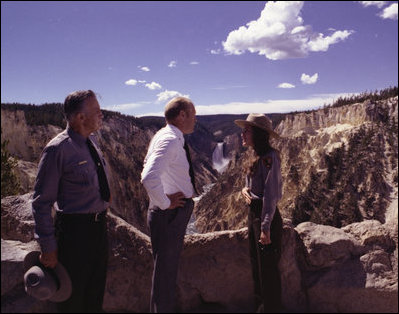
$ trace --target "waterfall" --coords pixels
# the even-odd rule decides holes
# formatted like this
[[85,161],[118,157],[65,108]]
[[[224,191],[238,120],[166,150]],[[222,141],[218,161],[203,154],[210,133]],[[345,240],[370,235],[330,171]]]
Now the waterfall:
[[[195,222],[196,218],[195,219],[194,211],[191,216],[186,230],[186,234],[193,234],[198,233],[198,232],[195,226]],[[214,185],[216,183],[213,183],[203,186],[203,193],[197,197],[193,198],[193,200],[195,203],[199,201],[205,194],[209,192]]]
[[217,170],[220,173],[224,172],[226,169],[228,165],[230,160],[229,159],[224,157],[224,142],[217,143],[217,146],[216,146],[212,156],[213,168]]
[[[220,174],[221,173],[226,170],[230,160],[229,159],[224,157],[224,142],[219,142],[221,143],[217,143],[217,145],[214,150],[212,156],[213,168],[217,170]],[[196,219],[194,213],[193,213],[190,218],[186,231],[186,234],[191,234],[198,233],[198,232],[195,227],[195,221]],[[193,199],[195,201],[193,202],[198,202],[205,194],[211,190],[214,184],[214,183],[203,186],[203,190],[204,192],[199,196]]]

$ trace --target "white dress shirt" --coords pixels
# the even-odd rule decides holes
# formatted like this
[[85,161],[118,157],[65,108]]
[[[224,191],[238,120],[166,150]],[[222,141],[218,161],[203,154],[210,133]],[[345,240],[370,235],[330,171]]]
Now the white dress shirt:
[[184,141],[183,133],[175,126],[168,124],[154,135],[150,143],[148,151],[144,161],[144,165],[141,177],[141,182],[144,186],[149,196],[150,201],[149,208],[158,207],[163,210],[168,208],[171,202],[166,194],[173,194],[181,191],[187,199],[193,197],[194,192],[189,173],[189,165],[184,148]]

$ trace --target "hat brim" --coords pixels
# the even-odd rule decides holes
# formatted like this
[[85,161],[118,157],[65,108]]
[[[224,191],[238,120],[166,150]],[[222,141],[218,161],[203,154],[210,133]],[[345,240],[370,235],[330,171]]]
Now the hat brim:
[[280,138],[280,135],[273,131],[273,130],[266,128],[260,126],[252,122],[245,120],[235,120],[234,123],[241,128],[244,128],[249,125],[255,127],[259,128],[268,132],[270,136],[276,138]]
[[[55,302],[61,302],[67,300],[71,296],[72,292],[72,283],[68,273],[64,266],[58,261],[58,262],[54,269],[53,269],[57,276],[59,281],[60,287],[52,297],[47,300]],[[40,251],[32,251],[27,254],[24,259],[24,273],[29,270],[33,266],[38,266],[45,267],[39,262],[39,257],[41,253]]]

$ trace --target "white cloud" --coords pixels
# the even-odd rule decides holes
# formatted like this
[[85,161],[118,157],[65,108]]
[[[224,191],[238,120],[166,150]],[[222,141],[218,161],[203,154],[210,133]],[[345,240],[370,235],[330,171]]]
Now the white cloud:
[[308,75],[304,73],[301,76],[301,82],[304,84],[315,84],[317,82],[318,78],[318,73],[316,73],[312,76]]
[[190,65],[197,65],[200,63],[197,61],[194,61],[190,62]]
[[353,33],[353,31],[336,31],[329,36],[325,37],[323,33],[313,33],[311,25],[303,25],[304,21],[300,15],[300,12],[304,4],[304,1],[269,1],[266,4],[258,20],[252,21],[229,33],[226,40],[222,43],[225,51],[231,54],[239,55],[244,53],[247,50],[252,53],[257,53],[264,56],[269,59],[276,60],[306,57],[310,52],[327,51],[329,46],[345,39]]
[[394,3],[387,7],[381,12],[379,16],[384,19],[391,19],[398,20],[398,3]]
[[138,81],[134,79],[130,79],[126,81],[125,84],[128,85],[134,85],[132,86],[137,85]]
[[221,53],[221,49],[211,49],[210,52],[211,54],[215,54],[216,55]]
[[145,84],[146,87],[151,90],[160,89],[163,87],[158,83],[154,82],[149,83]]
[[311,40],[309,40],[307,45],[309,51],[315,51],[313,52],[322,51],[327,51],[330,45],[334,44],[338,42],[347,38],[353,31],[349,31],[345,30],[343,31],[336,31],[330,36],[329,36],[324,37],[323,33],[318,33],[320,34],[314,36]]
[[282,88],[286,89],[295,88],[295,85],[288,83],[282,83],[278,85],[278,88]]
[[360,3],[365,7],[372,6],[378,6],[376,7],[381,8],[385,5],[386,1],[357,1]]
[[[251,112],[272,113],[285,113],[297,111],[311,110],[323,108],[324,105],[330,105],[340,97],[348,97],[359,93],[337,93],[335,94],[316,94],[304,99],[272,100],[261,102],[234,102],[223,104],[215,104],[206,106],[202,105],[195,105],[197,115],[233,114],[247,114]],[[150,112],[139,115],[142,116],[163,116],[164,112]],[[173,95],[171,98],[176,96]]]
[[138,66],[139,69],[145,72],[149,72],[150,71],[149,67],[143,66]]
[[176,67],[177,63],[177,61],[171,61],[168,66],[169,67],[171,68]]
[[[397,20],[398,18],[398,3],[393,3],[387,7],[377,15],[381,17],[381,18],[386,19],[390,19]],[[387,1],[359,1],[357,2],[361,3],[364,7],[375,6],[380,9],[387,4]]]
[[164,112],[162,111],[158,111],[160,112],[150,112],[142,114],[139,114],[135,116],[137,117],[152,116],[164,116]]
[[195,106],[197,115],[232,114],[244,114],[252,112],[271,113],[286,113],[296,111],[312,110],[321,108],[325,105],[331,104],[340,97],[344,97],[356,94],[354,93],[340,93],[338,94],[327,94],[313,95],[309,98],[292,100],[293,99],[283,100],[270,100],[263,102],[235,102],[224,104],[218,104],[206,106]]
[[157,93],[158,98],[157,101],[160,102],[166,102],[166,101],[175,97],[181,96],[189,98],[189,95],[184,95],[177,91],[172,91],[166,90],[162,92],[158,94]]
[[130,110],[135,109],[136,109],[143,106],[143,104],[137,103],[126,103],[128,104],[123,104],[108,106],[104,107],[104,109],[112,111],[115,111],[128,113]]

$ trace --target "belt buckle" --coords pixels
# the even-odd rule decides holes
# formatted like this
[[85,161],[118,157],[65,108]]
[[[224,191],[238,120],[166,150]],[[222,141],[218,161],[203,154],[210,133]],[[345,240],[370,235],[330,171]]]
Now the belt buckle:
[[94,221],[97,222],[99,221],[99,215],[102,213],[98,212],[96,213],[95,214]]

